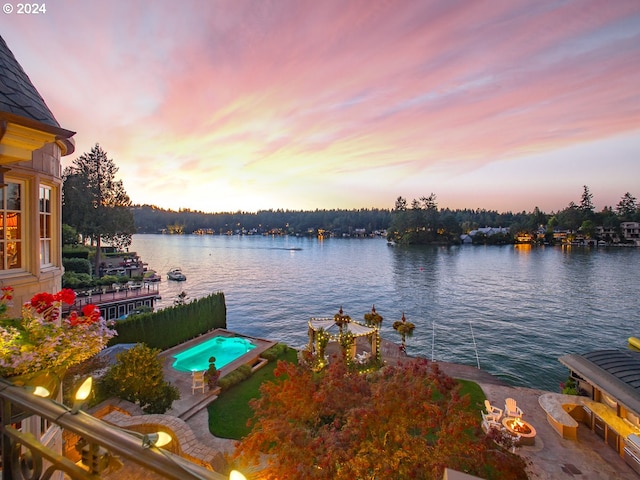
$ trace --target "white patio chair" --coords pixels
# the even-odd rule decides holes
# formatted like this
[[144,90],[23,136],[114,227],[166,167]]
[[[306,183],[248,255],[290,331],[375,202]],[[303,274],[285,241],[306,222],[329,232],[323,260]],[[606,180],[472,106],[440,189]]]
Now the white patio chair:
[[503,410],[498,408],[498,407],[493,406],[487,398],[484,402],[486,410],[487,415],[492,418],[495,422],[499,422],[501,419],[503,414]]
[[493,416],[488,414],[484,412],[481,412],[482,416],[482,425],[481,423],[482,428],[485,433],[489,433],[490,430],[495,429],[499,430],[502,429],[501,423],[495,420]]
[[192,396],[196,390],[201,389],[203,394],[205,392],[206,382],[204,377],[205,371],[193,371],[192,374]]
[[505,405],[504,414],[506,417],[519,418],[523,417],[523,411],[517,405],[515,399],[511,398],[507,398],[505,401]]

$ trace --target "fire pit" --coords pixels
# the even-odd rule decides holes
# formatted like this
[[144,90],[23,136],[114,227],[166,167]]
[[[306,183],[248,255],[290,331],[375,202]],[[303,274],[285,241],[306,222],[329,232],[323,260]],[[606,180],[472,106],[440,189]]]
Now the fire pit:
[[519,445],[534,445],[535,441],[536,431],[534,427],[529,423],[517,417],[507,417],[502,420],[502,423],[509,433],[513,435],[520,435],[520,440],[516,443]]

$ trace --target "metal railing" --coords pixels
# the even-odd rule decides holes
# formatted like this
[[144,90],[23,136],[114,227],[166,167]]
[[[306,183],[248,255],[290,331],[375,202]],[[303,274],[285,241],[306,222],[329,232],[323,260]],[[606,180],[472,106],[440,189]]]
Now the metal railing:
[[[73,479],[99,479],[101,472],[107,470],[110,460],[119,457],[126,459],[163,478],[179,480],[193,479],[208,480],[222,480],[230,477],[188,461],[181,457],[149,444],[147,438],[141,434],[120,429],[81,411],[75,413],[68,407],[49,399],[39,397],[24,389],[0,378],[0,395],[2,466],[2,479],[7,480],[47,480],[56,472],[63,472]],[[49,448],[33,435],[19,430],[14,423],[31,415],[36,415],[65,430],[72,432],[82,438],[77,448],[81,454],[83,467]]]

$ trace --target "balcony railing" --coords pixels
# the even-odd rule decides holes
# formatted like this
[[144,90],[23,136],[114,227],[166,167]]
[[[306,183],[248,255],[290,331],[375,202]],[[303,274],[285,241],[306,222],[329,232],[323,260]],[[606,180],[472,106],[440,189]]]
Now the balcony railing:
[[[137,464],[150,472],[154,472],[158,477],[178,480],[191,479],[223,480],[230,477],[190,462],[179,456],[149,444],[149,438],[141,434],[120,429],[81,411],[76,412],[68,407],[49,399],[39,397],[25,389],[0,379],[2,478],[6,480],[20,479],[39,480],[48,479],[57,472],[63,472],[73,479],[97,479],[108,472],[111,459],[121,458]],[[35,436],[16,428],[16,422],[31,415],[36,415],[61,428],[77,435],[82,439],[76,447],[81,453],[83,467],[47,447]]]

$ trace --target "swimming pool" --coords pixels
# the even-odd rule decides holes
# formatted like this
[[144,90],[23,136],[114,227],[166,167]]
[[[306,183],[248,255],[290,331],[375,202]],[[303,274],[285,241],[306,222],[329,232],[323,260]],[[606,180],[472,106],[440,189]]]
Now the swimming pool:
[[215,357],[215,367],[219,369],[257,347],[249,339],[236,337],[232,337],[216,336],[173,356],[175,360],[172,366],[177,370],[186,372],[207,370],[209,366],[209,357]]

